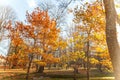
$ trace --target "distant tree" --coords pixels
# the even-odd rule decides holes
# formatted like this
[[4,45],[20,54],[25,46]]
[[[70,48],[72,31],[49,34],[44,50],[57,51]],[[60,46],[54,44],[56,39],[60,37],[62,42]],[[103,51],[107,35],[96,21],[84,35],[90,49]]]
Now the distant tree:
[[[27,15],[27,20],[30,25],[31,29],[29,28],[27,29],[29,30],[24,33],[25,34],[29,36],[27,37],[33,39],[35,43],[34,44],[35,46],[40,47],[43,52],[42,53],[42,54],[37,57],[38,60],[48,63],[47,60],[50,60],[46,58],[45,55],[52,53],[56,50],[57,46],[57,44],[59,33],[60,32],[59,28],[56,28],[56,22],[55,20],[50,18],[47,11],[43,11],[38,8],[34,10],[31,14],[29,12]],[[38,72],[42,73],[44,70],[44,66],[42,65],[40,65],[38,69]]]
[[[86,59],[87,75],[87,80],[91,79],[89,77],[90,66],[91,58],[91,52],[93,51],[92,48],[95,45],[91,45],[96,43],[95,42],[101,41],[97,39],[96,39],[98,36],[96,37],[96,34],[100,34],[103,35],[101,34],[105,35],[105,18],[102,6],[101,7],[102,2],[101,4],[98,0],[92,3],[89,3],[87,2],[81,6],[79,8],[79,6],[75,8],[74,13],[75,16],[74,21],[76,23],[76,27],[78,27],[79,31],[79,35],[83,35],[84,37],[83,36],[84,42],[84,50],[86,54]],[[104,40],[101,35],[100,37],[99,35],[99,37]],[[92,60],[96,61],[96,60],[92,58]]]
[[[11,44],[13,48],[10,48],[13,50],[11,51],[13,55],[11,60],[9,61],[17,61],[15,62],[14,62],[16,67],[16,64],[23,63],[19,65],[24,65],[25,62],[27,65],[28,63],[27,69],[27,73],[26,80],[28,80],[29,76],[30,70],[32,63],[36,65],[37,65],[36,68],[39,73],[43,73],[44,69],[44,66],[46,66],[46,64],[58,63],[59,62],[59,58],[57,58],[52,55],[56,49],[58,44],[57,41],[58,43],[59,32],[60,32],[59,28],[56,28],[56,22],[55,20],[50,18],[47,11],[43,11],[38,8],[36,8],[32,13],[28,13],[26,14],[26,18],[27,24],[19,23],[21,22],[16,22],[16,24],[12,26],[12,25],[9,26],[5,29],[8,29],[10,38],[11,40]],[[22,59],[24,60],[21,60]]]
[[[66,21],[67,17],[66,18],[68,11],[67,13],[70,4],[75,0],[43,0],[45,1],[38,2],[38,5],[40,8],[41,9],[44,11],[48,11],[48,13],[50,16],[50,17],[55,19],[56,23],[56,27],[58,27],[62,30],[60,31],[62,32],[64,28],[62,28],[62,26],[66,26],[67,24],[67,19]],[[62,51],[63,51],[59,45],[57,52],[56,51],[56,55],[60,55],[59,54],[61,55]],[[60,38],[59,39],[59,43],[61,43]],[[59,34],[63,35],[61,33]]]
[[[4,40],[5,38],[6,40],[6,36],[7,32],[6,34],[6,28],[4,27],[8,26],[8,25],[10,21],[13,22],[15,21],[17,17],[16,18],[16,14],[14,10],[9,6],[0,6],[0,41]],[[5,65],[6,67],[7,61],[6,59]],[[9,51],[8,52],[9,54]]]
[[68,8],[68,7],[72,2],[74,0],[55,0],[53,4],[52,0],[47,1],[49,0],[45,1],[47,0],[43,1],[41,2],[43,3],[39,2],[38,5],[40,8],[41,9],[45,11],[49,11],[48,12],[50,16],[51,17],[55,19],[57,23],[56,25],[57,27],[61,27],[62,25],[66,24],[65,17],[66,19],[66,15]]
[[16,68],[20,66],[25,68],[26,65],[28,60],[27,58],[27,54],[26,54],[28,49],[26,44],[25,43],[21,34],[19,30],[19,24],[17,23],[15,23],[14,27],[11,25],[10,24],[8,28],[7,28],[9,35],[8,35],[10,39],[11,43],[10,41],[10,46],[9,53],[7,55],[8,60],[7,61],[11,67],[9,68]]
[[17,17],[16,18],[16,13],[15,12],[11,7],[7,6],[0,6],[0,39],[1,41],[5,30],[4,31],[4,27],[8,25],[9,21],[10,21],[14,22]]

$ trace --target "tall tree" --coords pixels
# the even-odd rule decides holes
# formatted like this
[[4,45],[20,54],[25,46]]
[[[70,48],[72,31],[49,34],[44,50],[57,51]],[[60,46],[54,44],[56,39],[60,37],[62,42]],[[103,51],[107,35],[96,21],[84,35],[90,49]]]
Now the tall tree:
[[[8,35],[10,39],[11,40],[10,45],[9,51],[7,55],[8,61],[11,66],[11,68],[15,68],[21,65],[23,65],[22,62],[25,64],[27,63],[28,59],[27,58],[27,54],[24,53],[28,52],[25,50],[27,50],[27,46],[24,41],[22,36],[21,35],[20,31],[19,30],[19,26],[17,22],[14,26],[14,28],[12,25],[8,25],[10,26],[6,28],[8,31],[9,35]],[[26,63],[23,62],[27,61],[26,62]],[[25,65],[24,66],[25,68]]]
[[117,20],[117,15],[114,2],[116,0],[103,0],[105,9],[106,19],[106,39],[110,55],[112,62],[114,72],[115,76],[115,80],[119,80],[120,78],[120,68],[119,70],[120,64],[120,56],[119,52],[120,54],[120,49],[119,44],[117,38],[116,26]]
[[[44,1],[42,1],[42,3],[40,1],[39,4],[38,4],[41,9],[45,11],[48,11],[49,14],[50,15],[50,17],[54,18],[56,20],[57,24],[56,24],[57,27],[61,27],[63,25],[66,24],[65,18],[66,19],[66,14],[67,14],[68,6],[71,4],[73,0],[55,0],[52,2],[52,0],[50,0],[48,1],[48,0],[44,0]],[[51,3],[52,2],[52,3]]]
[[5,30],[4,31],[4,27],[8,25],[9,24],[9,20],[10,21],[14,22],[17,17],[16,18],[16,13],[15,12],[11,7],[7,6],[0,6],[0,36],[1,34],[0,39],[1,40]]
[[[27,16],[27,20],[29,24],[30,24],[33,29],[32,30],[34,31],[30,31],[29,29],[28,33],[30,34],[29,37],[31,37],[32,40],[33,38],[36,44],[34,45],[40,47],[43,52],[43,54],[48,54],[53,53],[53,52],[56,48],[57,44],[56,46],[57,41],[56,43],[57,39],[58,41],[58,37],[60,30],[59,32],[59,28],[56,28],[56,21],[52,19],[50,19],[50,18],[47,11],[43,11],[38,8],[30,14],[28,12]],[[40,60],[44,61],[48,58],[46,58],[42,55],[41,55],[37,58]],[[44,68],[45,67],[41,65],[39,68],[38,72],[43,72]]]
[[86,53],[86,57],[87,65],[86,63],[87,71],[87,80],[89,80],[90,63],[90,59],[92,50],[90,49],[94,46],[91,44],[95,44],[95,41],[98,41],[95,39],[95,35],[99,33],[100,34],[104,32],[105,28],[105,23],[104,16],[105,18],[104,14],[101,4],[99,1],[96,1],[92,3],[88,3],[88,2],[79,7],[75,8],[74,12],[75,18],[74,17],[74,22],[77,23],[77,26],[79,30],[79,34],[84,36],[83,40],[84,39],[85,50],[84,48],[84,50]]
[[[38,8],[37,8],[31,13],[27,13],[26,17],[27,19],[27,24],[19,23],[21,22],[16,22],[16,26],[15,24],[12,28],[11,23],[10,26],[6,27],[10,32],[9,32],[11,36],[10,36],[12,43],[10,44],[14,45],[15,49],[14,48],[15,52],[20,59],[20,55],[24,55],[24,56],[28,61],[27,60],[28,64],[26,80],[28,80],[31,64],[33,62],[38,65],[38,72],[42,73],[44,70],[44,66],[48,63],[56,63],[60,60],[57,58],[56,58],[52,55],[56,49],[57,47],[57,43],[60,30],[59,28],[56,28],[56,22],[55,20],[50,18],[47,11],[43,11]],[[22,46],[22,42],[26,44]],[[28,45],[25,47],[23,46]],[[18,54],[21,53],[23,54]],[[26,57],[27,54],[27,59]],[[18,58],[17,60],[19,60]],[[27,49],[24,49],[25,48]],[[20,61],[21,63],[21,60]]]

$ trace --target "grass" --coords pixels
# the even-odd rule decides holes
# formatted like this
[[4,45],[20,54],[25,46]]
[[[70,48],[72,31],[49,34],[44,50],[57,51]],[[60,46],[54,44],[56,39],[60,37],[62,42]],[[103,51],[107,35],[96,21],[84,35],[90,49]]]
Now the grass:
[[[73,80],[74,76],[72,75],[74,75],[72,70],[45,70],[45,73],[41,74],[39,73],[33,73],[35,72],[30,73],[29,80],[33,80],[34,77],[34,80]],[[18,73],[19,72],[18,74],[16,70],[14,70],[10,72],[9,70],[7,73],[7,70],[4,74],[3,72],[1,73],[0,71],[0,75],[4,75],[9,74],[9,76],[5,76],[2,78],[0,80],[25,80],[26,75],[25,72],[26,71],[21,71],[20,73],[18,69]],[[113,78],[113,74],[111,73],[100,73],[100,72],[96,70],[92,70],[90,73],[91,79],[89,80],[115,80]],[[86,80],[86,75],[85,70],[80,70],[80,73],[76,75],[77,79],[78,80]],[[35,79],[36,78],[38,79]],[[109,79],[106,79],[107,78]]]

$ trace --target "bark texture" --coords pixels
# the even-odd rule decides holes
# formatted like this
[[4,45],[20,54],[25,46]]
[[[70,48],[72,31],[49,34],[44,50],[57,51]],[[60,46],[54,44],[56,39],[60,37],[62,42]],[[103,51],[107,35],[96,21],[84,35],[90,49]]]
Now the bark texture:
[[120,49],[119,44],[117,38],[116,24],[117,20],[117,16],[115,8],[114,0],[103,0],[105,9],[106,19],[106,39],[108,47],[108,48],[110,55],[112,63],[115,76],[115,80],[120,80]]

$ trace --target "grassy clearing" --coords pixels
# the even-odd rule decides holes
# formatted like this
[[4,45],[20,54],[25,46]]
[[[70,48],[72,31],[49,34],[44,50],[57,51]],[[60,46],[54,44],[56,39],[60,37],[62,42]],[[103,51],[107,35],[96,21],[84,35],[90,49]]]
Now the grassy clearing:
[[[42,74],[38,73],[33,73],[35,72],[30,73],[29,80],[73,80],[74,77],[73,70],[44,70],[46,71]],[[18,73],[17,70],[11,70],[13,71],[0,72],[0,75],[4,75],[0,80],[25,80],[26,74],[24,70],[18,70]],[[96,70],[93,70],[90,72],[91,80],[114,80],[113,74],[111,73],[101,73]],[[81,70],[80,69],[79,74],[76,75],[77,79],[78,80],[86,80],[86,74],[85,70]],[[5,76],[6,74],[10,76]]]

